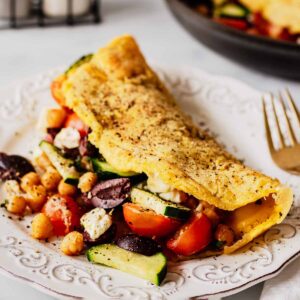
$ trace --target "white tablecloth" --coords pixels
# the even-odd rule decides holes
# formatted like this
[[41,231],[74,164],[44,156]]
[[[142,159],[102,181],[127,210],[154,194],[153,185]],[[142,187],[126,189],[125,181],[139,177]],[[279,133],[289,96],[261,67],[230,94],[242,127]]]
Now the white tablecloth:
[[300,260],[299,258],[294,262],[293,262],[276,277],[267,281],[264,286],[264,288],[260,300],[300,300]]

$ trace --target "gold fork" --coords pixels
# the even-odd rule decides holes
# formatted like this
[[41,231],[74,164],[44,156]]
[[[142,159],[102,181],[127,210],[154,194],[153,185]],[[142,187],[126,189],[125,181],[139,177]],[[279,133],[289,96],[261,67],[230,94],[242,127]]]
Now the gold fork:
[[[270,119],[268,117],[266,105],[267,100],[265,96],[263,96],[263,110],[265,127],[267,140],[270,153],[273,160],[280,168],[290,173],[296,174],[300,175],[300,145],[297,139],[297,132],[300,132],[300,117],[292,96],[288,89],[285,90],[286,98],[280,91],[277,100],[282,108],[282,118],[279,117],[278,111],[275,107],[275,96],[270,92],[271,102],[271,109],[274,119],[275,132],[271,133]],[[288,104],[290,113],[290,119],[288,116],[287,109],[284,98]],[[286,130],[287,136],[283,133],[283,126]],[[280,120],[284,120],[285,126],[283,124]],[[294,127],[292,124],[291,120],[294,120]],[[276,135],[278,142],[276,147]]]

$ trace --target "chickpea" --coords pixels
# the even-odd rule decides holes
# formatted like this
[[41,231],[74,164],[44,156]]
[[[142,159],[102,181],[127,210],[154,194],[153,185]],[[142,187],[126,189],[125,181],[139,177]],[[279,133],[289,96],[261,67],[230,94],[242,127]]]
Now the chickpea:
[[215,232],[215,239],[219,241],[223,242],[228,246],[232,245],[234,241],[234,237],[235,238],[233,230],[228,226],[223,224],[219,224]]
[[51,236],[53,232],[53,226],[49,218],[43,213],[39,213],[33,218],[31,228],[31,234],[33,238],[38,239],[45,239],[51,237]]
[[44,152],[39,156],[37,157],[35,161],[36,161],[37,166],[44,170],[45,170],[49,167],[52,166],[51,162],[45,153]]
[[77,188],[74,186],[70,184],[65,183],[63,179],[62,179],[59,184],[58,187],[58,193],[61,195],[65,195],[72,196],[77,193]]
[[44,187],[48,190],[56,190],[58,185],[62,178],[60,174],[58,173],[56,169],[52,167],[48,167],[45,173],[42,175],[41,180],[42,183]]
[[47,193],[46,188],[42,185],[37,185],[35,186],[34,186],[29,190],[27,192],[28,197],[27,200],[29,206],[33,211],[38,212],[42,208],[45,203],[47,199]]
[[22,190],[26,191],[26,192],[31,189],[34,185],[39,185],[41,181],[40,182],[40,178],[38,174],[34,172],[30,172],[26,174],[21,178],[21,186]]
[[61,109],[49,109],[47,112],[46,121],[47,119],[47,127],[50,128],[58,128],[62,127],[66,117],[66,113],[65,110]]
[[25,211],[27,205],[26,200],[24,197],[20,196],[13,196],[12,198],[8,200],[8,202],[6,206],[7,211],[11,212],[11,213],[19,215],[23,215]]
[[61,251],[66,255],[70,256],[75,255],[79,255],[83,249],[84,248],[83,235],[80,233],[76,231],[73,231],[66,235],[63,240],[60,247]]
[[97,176],[95,173],[91,172],[87,172],[80,177],[78,186],[81,191],[83,192],[87,192],[91,190],[96,183],[97,181]]

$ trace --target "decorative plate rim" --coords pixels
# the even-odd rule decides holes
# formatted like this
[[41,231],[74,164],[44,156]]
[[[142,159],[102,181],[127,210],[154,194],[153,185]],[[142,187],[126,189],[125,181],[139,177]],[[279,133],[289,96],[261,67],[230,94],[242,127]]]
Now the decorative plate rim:
[[[270,279],[276,276],[286,267],[300,256],[300,250],[289,259],[284,262],[279,268],[272,272],[271,272],[249,282],[236,287],[219,292],[215,293],[204,294],[199,296],[193,296],[188,299],[195,300],[200,300],[204,297],[219,296],[226,297],[240,292],[260,283],[268,279]],[[33,288],[39,291],[55,298],[64,300],[71,299],[84,299],[86,298],[78,297],[68,294],[64,294],[47,287],[34,281],[30,279],[16,274],[0,266],[0,274],[16,281],[27,284]]]
[[[214,84],[214,82],[220,81],[226,82],[229,86],[232,84],[252,92],[250,93],[259,95],[260,93],[246,84],[240,81],[230,77],[210,74],[192,67],[182,65],[178,67],[170,67],[160,64],[157,70],[167,85],[172,85],[172,79],[166,75],[175,71],[179,74],[192,74],[193,76],[206,79],[208,83],[211,82]],[[233,287],[228,286],[223,288],[221,291],[213,293],[206,293],[199,296],[188,296],[192,299],[199,299],[203,297],[230,295],[236,293],[275,276],[282,271],[285,267],[299,256],[300,256],[300,249],[284,261],[275,269],[247,282],[241,283]],[[25,282],[34,288],[53,296],[63,299],[85,299],[82,297],[78,297],[74,295],[65,294],[50,287],[47,287],[41,283],[34,280],[28,277],[17,274],[12,271],[7,269],[0,264],[0,273],[7,276],[18,280],[19,281]],[[18,80],[10,85],[8,85],[13,87],[22,84],[33,82],[39,77],[42,83],[47,77],[53,77],[53,75],[63,68],[56,68],[46,72],[44,72],[36,76],[32,76],[23,80]],[[184,90],[179,90],[180,97],[189,97]],[[300,227],[300,223],[295,224],[295,236],[297,233],[296,227]],[[162,299],[168,298],[169,294],[162,294]],[[193,90],[192,83],[186,83],[191,90]],[[1,111],[1,104],[3,107],[3,103],[0,103],[0,116],[3,111]],[[245,104],[249,105],[248,101],[245,100]],[[0,94],[3,89],[0,89]],[[149,299],[152,299],[150,294]]]
[[[205,294],[200,296],[201,298],[204,297],[215,296],[220,295],[223,297],[235,294],[230,292],[238,290],[238,292],[237,293],[251,287],[264,281],[268,279],[270,279],[276,276],[286,267],[300,256],[300,250],[290,258],[287,260],[277,269],[256,279],[254,279],[247,283],[243,284],[238,287],[233,288],[228,290],[216,293]],[[192,297],[189,299],[199,299],[199,296],[194,296],[196,297]]]

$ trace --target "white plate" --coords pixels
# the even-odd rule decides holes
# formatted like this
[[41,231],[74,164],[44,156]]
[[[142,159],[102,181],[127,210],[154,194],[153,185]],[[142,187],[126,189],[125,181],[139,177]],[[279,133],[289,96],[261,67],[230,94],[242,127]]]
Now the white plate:
[[[66,299],[185,299],[191,297],[199,298],[211,295],[228,295],[240,291],[277,274],[290,262],[299,255],[300,243],[298,208],[294,208],[284,224],[276,226],[250,244],[241,251],[229,256],[224,255],[200,260],[191,260],[183,263],[169,264],[169,272],[162,286],[156,287],[140,279],[116,270],[88,263],[84,257],[72,258],[61,255],[57,248],[57,242],[43,243],[34,240],[28,235],[29,219],[14,221],[19,218],[9,215],[2,209],[0,216],[0,268],[5,273],[29,283],[59,298]],[[228,149],[241,159],[245,159],[247,164],[278,178],[294,187],[296,195],[299,196],[299,179],[276,168],[270,159],[265,141],[260,104],[260,93],[233,79],[212,76],[198,70],[187,68],[172,69],[168,68],[158,68],[157,70],[163,80],[173,92],[185,111],[193,116],[200,126],[209,127],[219,141],[225,144]],[[49,92],[49,82],[60,70],[54,70],[0,90],[0,151],[30,156],[31,151],[38,142],[34,126],[42,109],[54,105]]]

